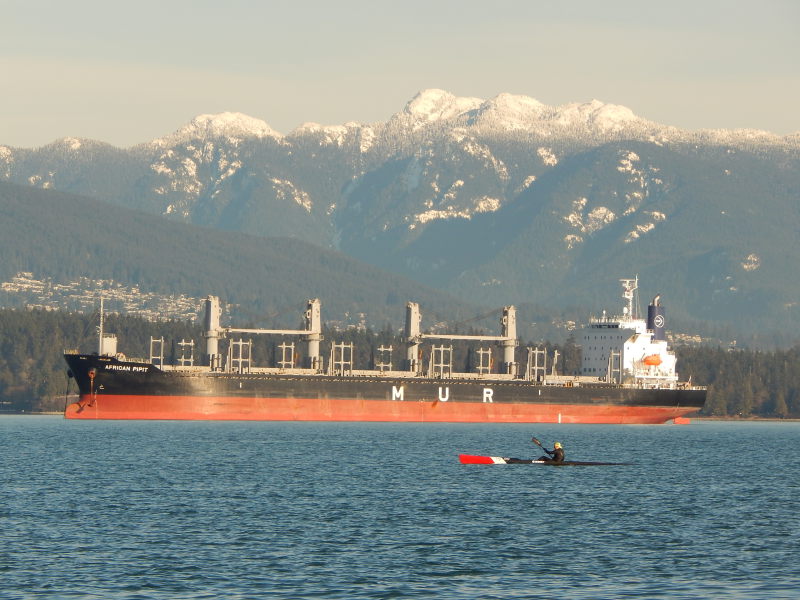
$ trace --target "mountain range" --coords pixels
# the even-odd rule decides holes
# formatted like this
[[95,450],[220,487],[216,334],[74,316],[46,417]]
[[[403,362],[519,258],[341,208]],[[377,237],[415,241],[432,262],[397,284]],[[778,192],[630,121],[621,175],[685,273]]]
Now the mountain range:
[[[780,136],[761,131],[684,131],[637,117],[629,108],[595,101],[551,108],[529,97],[503,94],[491,99],[460,98],[441,90],[424,90],[383,123],[328,126],[306,123],[285,136],[258,119],[235,113],[201,115],[170,135],[123,150],[92,139],[66,138],[37,149],[0,147],[0,179],[20,185],[69,192],[186,224],[230,232],[227,236],[287,237],[367,263],[439,291],[484,306],[531,303],[555,308],[614,309],[620,306],[618,278],[639,275],[644,296],[660,294],[670,313],[685,323],[727,327],[736,335],[772,334],[800,336],[800,267],[797,260],[800,249],[800,134]],[[246,271],[247,261],[230,261]]]

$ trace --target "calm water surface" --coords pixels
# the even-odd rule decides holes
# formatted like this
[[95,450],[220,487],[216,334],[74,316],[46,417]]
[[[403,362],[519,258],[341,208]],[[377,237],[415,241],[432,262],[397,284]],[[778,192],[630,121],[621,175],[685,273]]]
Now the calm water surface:
[[[138,422],[75,422],[56,417],[0,417],[0,598],[206,599],[285,598],[390,599],[547,598],[799,598],[800,591],[800,423],[697,422],[687,426],[631,426]],[[562,441],[569,459],[632,461],[635,465],[615,467],[569,467],[460,465],[458,452],[525,457],[540,455],[529,440],[533,435],[546,442]]]

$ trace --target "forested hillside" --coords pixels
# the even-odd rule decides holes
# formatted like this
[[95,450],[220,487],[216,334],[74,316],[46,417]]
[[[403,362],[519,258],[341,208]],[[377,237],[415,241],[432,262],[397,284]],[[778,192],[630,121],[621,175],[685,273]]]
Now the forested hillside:
[[710,386],[705,409],[707,415],[732,415],[744,417],[753,415],[775,417],[800,417],[800,344],[790,349],[770,352],[702,347],[688,347],[680,349],[679,356],[682,375],[692,374],[694,383]]
[[[66,348],[90,353],[96,346],[96,317],[71,313],[1,309],[0,314],[0,412],[63,411],[68,392],[75,394],[76,386],[67,376],[62,354]],[[678,348],[679,370],[683,378],[691,377],[694,384],[709,385],[709,395],[704,414],[800,418],[800,346],[776,352],[732,351],[700,346]],[[122,350],[129,356],[147,357],[150,337],[164,337],[166,361],[172,360],[176,341],[193,339],[198,346],[202,340],[200,328],[192,323],[174,321],[154,323],[143,319],[110,315],[105,329],[120,336]],[[330,342],[354,342],[356,368],[370,368],[379,345],[392,345],[395,349],[394,360],[399,360],[403,346],[394,329],[388,326],[381,331],[348,329],[343,331],[327,329],[324,333],[323,356],[327,353]],[[580,365],[580,351],[571,338],[563,345],[546,344],[550,355],[556,348],[562,357],[559,362],[563,373],[575,373]],[[275,364],[275,342],[263,337],[254,343],[253,359],[258,365]],[[464,344],[455,348],[454,361],[456,369],[468,369],[474,357]]]
[[475,307],[454,297],[340,254],[290,237],[268,239],[181,224],[87,198],[0,182],[0,281],[6,281],[20,272],[31,272],[36,278],[50,277],[57,283],[85,277],[138,286],[142,291],[203,297],[213,293],[229,304],[237,304],[249,313],[262,314],[281,312],[288,306],[301,306],[307,298],[321,298],[326,319],[346,322],[363,313],[370,322],[402,317],[405,303],[410,300],[448,310],[453,317],[475,314]]

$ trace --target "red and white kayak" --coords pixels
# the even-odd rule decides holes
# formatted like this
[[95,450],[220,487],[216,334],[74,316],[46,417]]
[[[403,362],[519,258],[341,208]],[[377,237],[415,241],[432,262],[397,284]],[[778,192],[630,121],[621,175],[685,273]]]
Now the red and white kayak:
[[535,459],[525,459],[463,454],[459,454],[459,459],[462,464],[535,464],[555,466],[608,466],[632,464],[631,463],[569,461],[557,462]]

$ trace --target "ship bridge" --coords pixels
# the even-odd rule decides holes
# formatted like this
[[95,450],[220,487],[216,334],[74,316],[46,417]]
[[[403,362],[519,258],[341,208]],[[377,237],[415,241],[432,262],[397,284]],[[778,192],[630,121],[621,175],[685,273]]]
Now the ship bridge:
[[649,305],[647,320],[638,317],[638,278],[621,280],[623,288],[623,298],[627,301],[620,316],[607,316],[604,310],[602,317],[592,319],[582,332],[581,341],[583,352],[582,375],[600,378],[610,382],[633,384],[646,387],[671,388],[677,386],[678,376],[675,371],[676,357],[669,349],[665,333],[665,314],[660,302],[660,296],[656,296]]

